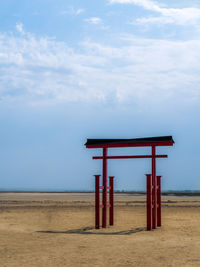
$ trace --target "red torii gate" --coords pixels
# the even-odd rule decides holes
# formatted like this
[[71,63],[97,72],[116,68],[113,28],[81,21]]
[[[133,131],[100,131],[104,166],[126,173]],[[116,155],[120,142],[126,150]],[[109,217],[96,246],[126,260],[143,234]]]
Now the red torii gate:
[[[99,228],[99,189],[103,189],[102,208],[102,227],[106,229],[107,201],[107,189],[110,189],[110,196],[111,204],[109,205],[110,209],[110,224],[113,225],[113,177],[110,177],[110,185],[111,186],[107,187],[107,159],[111,159],[150,158],[152,159],[152,174],[147,174],[147,230],[151,230],[151,212],[152,214],[152,227],[154,230],[157,226],[161,226],[161,195],[160,180],[161,176],[156,176],[156,158],[167,158],[167,155],[156,155],[156,146],[173,146],[174,142],[172,136],[163,136],[159,137],[140,138],[132,139],[87,139],[87,142],[85,144],[86,148],[102,148],[103,152],[103,156],[96,156],[92,159],[103,159],[103,186],[99,186],[99,176],[101,175],[96,175],[95,177],[96,207],[96,213],[95,217],[96,221],[96,228]],[[117,148],[119,147],[151,147],[152,155],[145,155],[123,156],[108,156],[108,148]],[[151,201],[151,193],[152,195],[152,204]]]

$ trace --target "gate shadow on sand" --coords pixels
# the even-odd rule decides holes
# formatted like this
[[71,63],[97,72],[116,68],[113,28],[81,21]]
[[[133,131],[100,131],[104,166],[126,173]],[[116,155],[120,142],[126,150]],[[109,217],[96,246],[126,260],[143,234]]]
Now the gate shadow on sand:
[[76,229],[65,231],[55,231],[51,230],[35,231],[38,233],[42,233],[59,234],[80,234],[97,235],[130,235],[134,233],[145,231],[146,231],[146,228],[143,227],[126,230],[115,232],[90,232],[90,230],[94,230],[96,228],[92,227],[83,227],[85,228]]

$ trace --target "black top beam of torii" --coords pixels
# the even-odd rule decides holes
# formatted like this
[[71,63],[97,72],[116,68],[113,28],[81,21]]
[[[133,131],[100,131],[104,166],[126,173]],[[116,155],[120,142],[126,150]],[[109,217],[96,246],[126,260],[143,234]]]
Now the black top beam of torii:
[[[172,136],[162,136],[158,137],[139,138],[131,139],[87,139],[87,141],[85,144],[86,148],[105,148],[134,147],[146,147],[167,146],[173,146],[174,142]],[[106,156],[107,159],[119,159],[140,158],[150,158],[154,157],[159,158],[166,158],[169,156],[165,155],[135,155],[133,156]],[[103,159],[103,155],[99,157],[93,157],[93,159]]]

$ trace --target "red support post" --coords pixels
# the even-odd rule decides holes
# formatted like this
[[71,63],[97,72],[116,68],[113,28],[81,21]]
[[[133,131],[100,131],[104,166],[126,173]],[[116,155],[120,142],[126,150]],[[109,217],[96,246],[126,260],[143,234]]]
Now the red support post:
[[100,228],[100,196],[99,191],[100,187],[99,185],[100,175],[95,175],[95,228],[98,229]]
[[152,146],[152,229],[156,229],[156,223],[157,225],[156,218],[157,205],[156,196],[157,196],[156,193],[157,190],[156,189],[157,185],[156,180],[156,157],[155,159],[156,151],[156,147],[154,146]]
[[161,176],[157,176],[157,226],[159,226],[160,228],[161,224]]
[[110,225],[114,225],[114,176],[110,176],[109,179],[109,188],[110,186],[109,193],[109,202],[110,206],[109,211],[110,216],[109,217],[109,223]]
[[146,200],[147,204],[146,202],[147,218],[147,229],[148,231],[151,230],[151,213],[152,209],[151,198],[152,185],[151,184],[151,174],[146,174],[146,183],[147,189],[146,196],[147,194]]
[[102,213],[102,227],[105,228],[106,228],[107,206],[107,148],[103,148],[103,187],[104,185],[103,191],[103,195],[102,202],[103,206]]

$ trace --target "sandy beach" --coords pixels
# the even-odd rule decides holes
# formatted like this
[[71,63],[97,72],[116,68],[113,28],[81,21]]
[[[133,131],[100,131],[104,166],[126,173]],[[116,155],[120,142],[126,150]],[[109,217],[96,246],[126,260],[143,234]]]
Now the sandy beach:
[[98,230],[94,229],[94,193],[0,193],[0,267],[19,266],[121,266],[200,266],[200,229],[199,225],[200,217],[200,197],[196,196],[162,196],[162,227],[152,231],[146,231],[146,220],[145,195],[115,194],[115,225],[107,228]]

